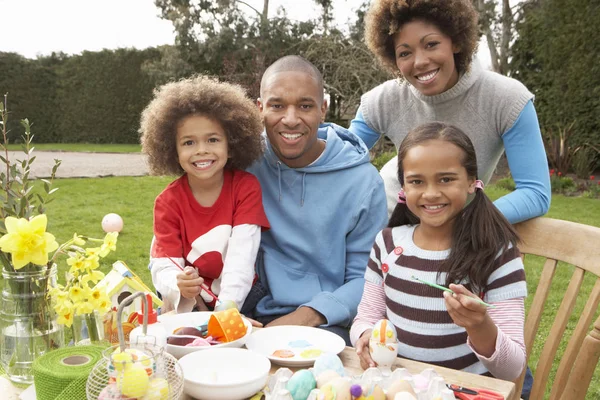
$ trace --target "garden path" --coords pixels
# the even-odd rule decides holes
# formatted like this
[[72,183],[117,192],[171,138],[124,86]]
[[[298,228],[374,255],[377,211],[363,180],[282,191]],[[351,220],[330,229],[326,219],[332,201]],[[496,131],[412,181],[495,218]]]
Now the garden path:
[[[52,168],[54,165],[54,159],[59,159],[63,161],[57,172],[57,177],[61,178],[84,177],[129,176],[139,176],[148,175],[149,169],[146,160],[146,155],[139,153],[101,153],[69,152],[33,151],[36,158],[32,166],[30,177],[41,178],[46,178],[50,176]],[[24,152],[15,151],[9,151],[9,158],[12,162],[24,159]]]

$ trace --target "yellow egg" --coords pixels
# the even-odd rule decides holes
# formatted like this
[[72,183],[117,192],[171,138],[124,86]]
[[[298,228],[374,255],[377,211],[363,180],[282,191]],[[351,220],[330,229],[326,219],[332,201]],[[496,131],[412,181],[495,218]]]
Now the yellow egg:
[[387,400],[394,400],[397,393],[402,392],[410,393],[413,397],[417,397],[411,385],[408,381],[404,380],[396,380],[388,387],[387,392]]
[[139,398],[145,395],[148,389],[149,383],[149,379],[148,375],[143,367],[133,364],[127,364],[124,371],[118,374],[117,379],[117,385],[121,391],[122,394],[128,397],[135,398]]
[[376,385],[375,385],[371,394],[373,400],[386,400],[386,396],[383,390],[380,386]]

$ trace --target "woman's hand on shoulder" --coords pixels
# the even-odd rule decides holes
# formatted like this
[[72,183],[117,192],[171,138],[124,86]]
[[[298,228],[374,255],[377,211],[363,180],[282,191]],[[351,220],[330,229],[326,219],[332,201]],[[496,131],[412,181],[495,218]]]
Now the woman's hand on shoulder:
[[477,328],[487,323],[491,320],[487,313],[487,307],[476,300],[477,296],[468,290],[462,285],[450,284],[450,289],[454,291],[454,294],[448,292],[444,292],[445,305],[451,317],[456,325],[463,327],[468,330]]
[[372,329],[368,329],[362,333],[360,337],[357,341],[355,345],[356,353],[358,356],[360,361],[361,367],[365,370],[371,367],[376,367],[377,365],[372,359],[370,355],[369,344],[369,340],[371,336]]

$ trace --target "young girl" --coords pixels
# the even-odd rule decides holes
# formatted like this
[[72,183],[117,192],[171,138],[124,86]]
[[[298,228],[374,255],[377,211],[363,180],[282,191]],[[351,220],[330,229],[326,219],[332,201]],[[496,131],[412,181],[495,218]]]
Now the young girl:
[[[351,337],[364,369],[375,365],[369,354],[368,344],[373,326],[380,319],[386,318],[395,325],[399,344],[398,354],[402,357],[479,374],[490,374],[500,379],[515,380],[522,371],[526,360],[523,335],[524,315],[524,298],[527,294],[523,265],[516,245],[518,238],[513,228],[483,192],[483,184],[477,178],[477,162],[474,148],[469,138],[459,128],[436,122],[423,125],[410,132],[400,145],[398,156],[398,177],[404,189],[398,195],[398,201],[387,228],[380,232],[373,247],[366,272],[364,292],[351,331]],[[423,284],[416,279],[448,286],[454,294]],[[493,305],[489,308],[475,300],[476,296]]]
[[243,170],[263,155],[263,147],[261,139],[262,125],[258,109],[240,86],[219,82],[203,75],[162,86],[155,93],[154,98],[142,113],[140,132],[143,152],[147,154],[151,173],[159,175],[181,175],[156,198],[154,209],[154,237],[152,245],[150,266],[153,283],[165,302],[164,310],[174,309],[180,312],[213,308],[216,302],[201,285],[217,295],[221,303],[241,307],[252,285],[254,278],[254,264],[260,242],[261,230],[269,227],[262,205],[261,190],[256,178]]

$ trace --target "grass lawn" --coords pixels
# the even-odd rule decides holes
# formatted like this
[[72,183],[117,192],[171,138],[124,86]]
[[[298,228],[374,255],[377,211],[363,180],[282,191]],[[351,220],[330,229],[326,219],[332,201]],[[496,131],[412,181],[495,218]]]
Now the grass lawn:
[[[112,262],[118,259],[124,260],[130,268],[136,272],[148,286],[152,288],[149,272],[147,268],[149,247],[152,236],[152,211],[154,199],[172,179],[163,177],[110,177],[91,179],[62,179],[57,181],[55,186],[60,188],[56,195],[55,201],[48,205],[49,226],[48,230],[55,235],[61,244],[76,232],[99,238],[104,236],[101,226],[102,217],[109,212],[115,212],[122,216],[124,221],[124,229],[120,235],[116,252],[109,255],[101,268],[105,273],[110,269]],[[576,198],[569,198],[562,196],[553,196],[549,217],[600,226],[600,201],[596,199]],[[570,276],[568,267],[557,275],[548,303],[550,309],[557,309]],[[551,321],[547,317],[542,320],[530,364],[534,368],[544,341],[550,329]],[[526,259],[526,268],[529,290],[532,295],[539,278],[540,260]],[[600,367],[598,367],[586,398],[591,399],[600,399]],[[493,200],[508,192],[489,185],[485,191]],[[582,293],[589,293],[593,284],[592,279],[586,279]],[[64,273],[66,267],[62,261],[59,271],[59,278]],[[575,314],[580,314],[583,304],[578,302]],[[577,321],[571,320],[568,329],[573,330]],[[566,345],[562,344],[559,350],[559,358]],[[528,307],[533,297],[529,296],[527,305]]]
[[[81,152],[96,152],[119,153],[139,153],[141,150],[141,145],[137,144],[96,144],[74,143],[50,143],[46,144],[40,143],[35,143],[34,146],[37,151],[58,151]],[[19,151],[22,149],[21,144],[8,144],[8,150]]]

